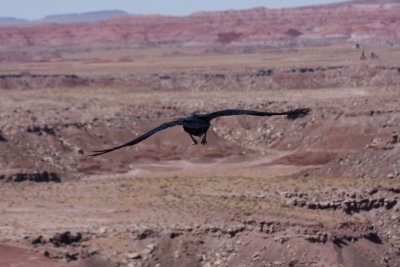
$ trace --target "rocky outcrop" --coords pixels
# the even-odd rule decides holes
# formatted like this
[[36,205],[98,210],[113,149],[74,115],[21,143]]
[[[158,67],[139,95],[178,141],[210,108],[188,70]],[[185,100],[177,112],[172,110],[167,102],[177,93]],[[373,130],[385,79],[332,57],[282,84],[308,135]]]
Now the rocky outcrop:
[[88,250],[83,247],[82,243],[88,240],[88,237],[78,231],[75,235],[69,231],[66,231],[61,233],[55,233],[52,237],[46,238],[41,235],[32,239],[31,242],[32,245],[37,248],[43,248],[42,252],[44,256],[52,259],[68,261],[75,261],[79,259],[83,259],[91,257],[97,254],[97,250],[92,249]]
[[79,233],[73,234],[69,231],[62,233],[58,233],[53,236],[53,237],[49,239],[49,242],[53,244],[56,247],[68,245],[82,241],[82,234],[78,232]]
[[57,173],[44,171],[44,172],[23,173],[7,174],[0,174],[0,181],[9,182],[13,182],[17,183],[30,181],[29,182],[43,183],[46,182],[61,182],[61,180],[58,174]]
[[135,239],[140,240],[141,240],[152,237],[159,236],[159,233],[152,229],[145,229],[137,233]]
[[42,126],[38,126],[34,125],[36,126],[29,126],[26,131],[29,133],[31,133],[36,134],[40,136],[41,135],[55,135],[55,129],[47,125]]
[[[6,74],[0,75],[0,89],[26,89],[24,90],[31,89],[62,88],[91,87],[112,85],[115,86],[123,86],[137,84],[138,80],[134,77],[123,77],[101,76],[97,76],[87,77],[74,74],[36,74],[24,72],[23,73],[11,74]],[[20,59],[18,55],[14,55],[4,56],[0,51],[0,61],[2,61],[2,55],[4,61],[25,61],[34,60],[28,58]]]
[[294,206],[318,210],[342,210],[348,214],[358,213],[364,211],[369,211],[373,209],[380,209],[384,208],[388,210],[392,209],[398,202],[397,190],[392,188],[384,189],[373,188],[373,189],[357,194],[355,193],[348,194],[343,191],[332,196],[327,191],[326,194],[330,200],[318,200],[310,198],[307,193],[285,193],[284,196],[288,199],[287,203]]
[[57,233],[53,236],[47,239],[41,235],[37,237],[32,239],[31,242],[32,245],[44,245],[48,243],[51,243],[54,247],[66,246],[83,241],[83,235],[80,233],[73,234],[69,231],[68,231],[61,233]]
[[88,86],[90,83],[92,81],[86,78],[75,75],[61,74],[40,74],[22,73],[17,74],[6,74],[0,75],[0,89],[13,89],[17,88],[28,89],[44,88],[65,87]]

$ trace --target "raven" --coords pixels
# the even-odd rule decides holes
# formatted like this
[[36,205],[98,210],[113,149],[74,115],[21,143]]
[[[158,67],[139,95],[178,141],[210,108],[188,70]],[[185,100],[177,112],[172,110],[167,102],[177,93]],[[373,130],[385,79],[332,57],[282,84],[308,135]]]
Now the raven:
[[221,116],[244,115],[263,116],[267,116],[286,115],[288,119],[294,120],[299,117],[304,117],[312,110],[307,108],[298,108],[300,109],[291,110],[283,112],[266,112],[249,110],[235,109],[228,109],[214,112],[206,114],[195,114],[189,117],[176,120],[165,123],[126,143],[118,146],[103,150],[94,151],[88,156],[96,156],[104,154],[124,147],[129,146],[135,145],[151,136],[152,135],[158,132],[173,126],[182,125],[185,132],[187,132],[192,140],[193,145],[197,145],[198,141],[192,136],[200,136],[204,135],[201,141],[202,146],[207,144],[206,135],[207,137],[207,132],[210,126],[210,121],[216,118]]

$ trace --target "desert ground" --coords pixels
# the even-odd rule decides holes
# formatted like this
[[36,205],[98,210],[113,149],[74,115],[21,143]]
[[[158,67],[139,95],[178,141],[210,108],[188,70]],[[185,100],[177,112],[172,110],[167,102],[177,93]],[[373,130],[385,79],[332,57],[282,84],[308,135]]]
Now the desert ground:
[[[1,266],[110,266],[395,266],[400,264],[399,208],[396,201],[400,192],[397,129],[399,124],[399,89],[396,83],[400,76],[392,61],[399,51],[393,48],[379,50],[380,62],[359,60],[360,51],[349,47],[285,49],[279,52],[266,50],[250,54],[209,54],[199,49],[182,49],[179,55],[166,49],[127,49],[113,53],[127,53],[142,59],[137,62],[114,62],[111,53],[104,53],[104,63],[86,63],[91,54],[74,55],[60,62],[42,62],[2,65],[4,88],[1,92],[2,174],[0,231],[3,244]],[[136,146],[94,158],[87,156],[90,151],[120,144],[161,123],[197,112],[206,112],[228,108],[243,108],[273,111],[281,111],[299,107],[310,107],[313,111],[306,117],[291,121],[283,117],[225,117],[214,120],[207,146],[192,146],[190,139],[179,126],[153,136]],[[75,75],[72,82],[60,74]],[[12,73],[23,73],[16,78]]]
[[[356,49],[351,42],[340,42],[334,44],[294,46],[234,46],[225,44],[215,47],[163,45],[157,46],[119,45],[49,49],[37,45],[11,48],[0,47],[0,153],[0,267],[34,267],[194,266],[349,267],[400,266],[400,138],[400,47],[395,45],[369,44]],[[170,128],[147,139],[140,144],[97,157],[89,157],[89,152],[121,144],[165,122],[197,113],[209,112],[228,108],[238,108],[268,111],[283,111],[296,108],[311,108],[312,112],[306,117],[290,120],[285,117],[262,117],[240,116],[218,118],[212,121],[207,146],[193,146],[189,137],[181,127]]]

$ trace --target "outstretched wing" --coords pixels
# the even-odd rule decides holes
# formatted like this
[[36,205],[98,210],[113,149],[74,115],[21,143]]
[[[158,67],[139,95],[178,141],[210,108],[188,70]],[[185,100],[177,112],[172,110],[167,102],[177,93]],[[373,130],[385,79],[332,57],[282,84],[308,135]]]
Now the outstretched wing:
[[300,108],[302,109],[288,110],[290,111],[280,112],[266,112],[249,110],[235,109],[229,109],[218,111],[211,113],[203,115],[204,116],[211,120],[221,116],[245,115],[260,116],[268,116],[283,115],[287,115],[288,120],[289,119],[295,119],[299,117],[303,117],[308,114],[311,110],[312,109],[304,108]]
[[119,149],[127,146],[131,146],[137,144],[142,141],[146,139],[152,135],[167,128],[182,124],[182,120],[175,120],[177,121],[173,121],[162,124],[159,126],[134,139],[122,145],[114,147],[109,149],[93,151],[92,152],[89,156],[96,156],[100,155]]

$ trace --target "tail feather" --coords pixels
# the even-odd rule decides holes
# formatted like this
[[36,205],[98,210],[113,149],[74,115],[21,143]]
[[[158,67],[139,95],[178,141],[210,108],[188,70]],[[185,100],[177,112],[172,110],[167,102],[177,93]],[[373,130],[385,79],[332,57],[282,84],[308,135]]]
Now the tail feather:
[[294,120],[298,118],[305,117],[312,110],[309,108],[300,108],[288,112],[287,117],[287,119],[292,120]]

